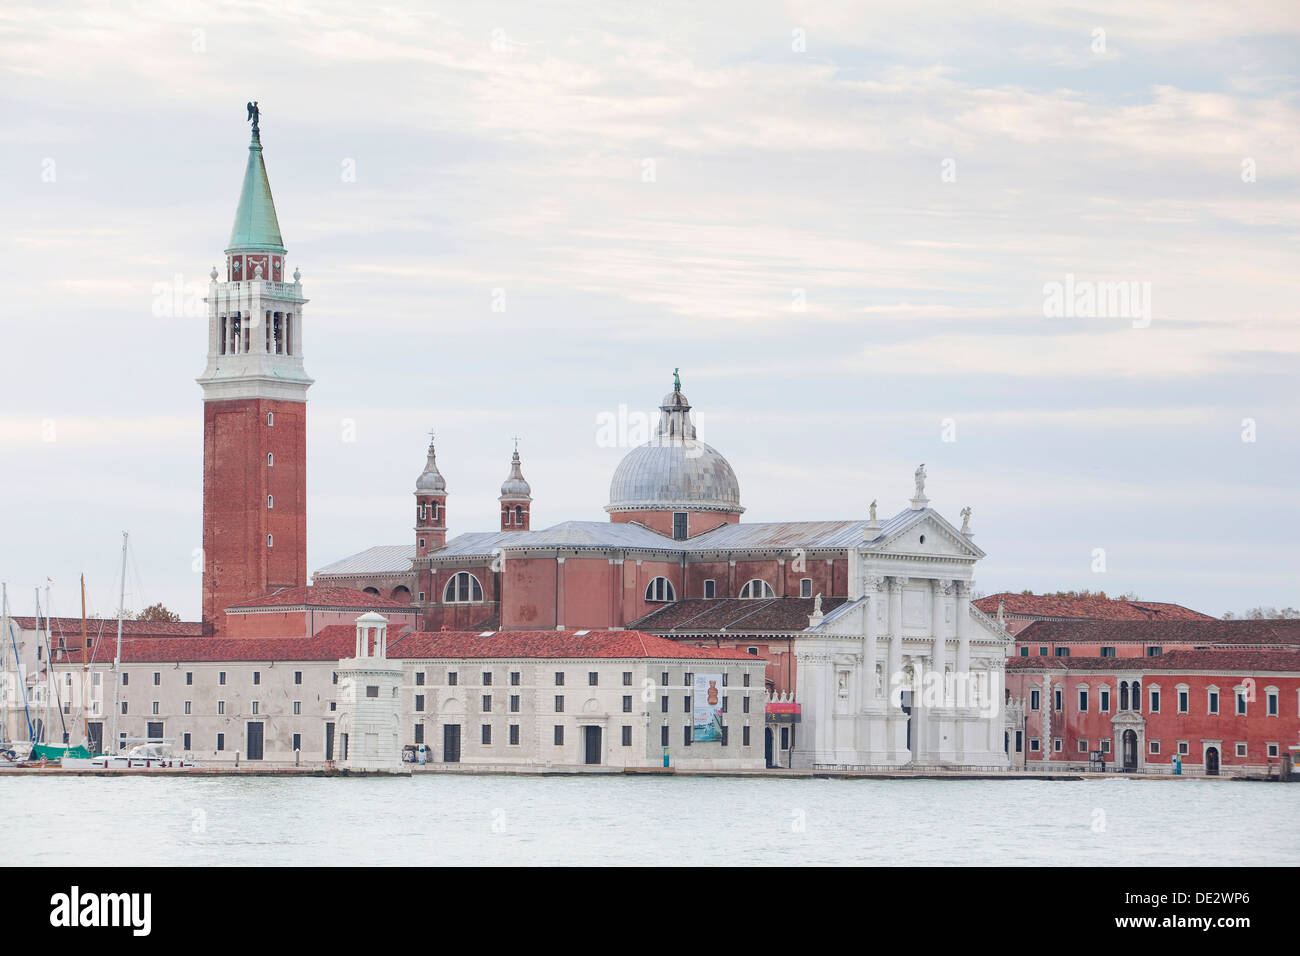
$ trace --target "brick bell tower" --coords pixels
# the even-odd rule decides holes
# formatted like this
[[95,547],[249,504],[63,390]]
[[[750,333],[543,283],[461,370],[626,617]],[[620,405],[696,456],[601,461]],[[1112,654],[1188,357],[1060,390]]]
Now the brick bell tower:
[[446,508],[447,488],[445,480],[438,470],[433,435],[431,431],[425,468],[417,480],[415,492],[416,502],[416,522],[417,557],[426,557],[430,552],[442,549],[446,543]]
[[224,282],[214,267],[208,293],[209,344],[206,369],[198,379],[204,395],[203,570],[203,619],[217,635],[224,633],[224,608],[280,588],[306,585],[305,419],[307,390],[313,382],[304,371],[302,352],[302,288],[298,271],[286,282],[285,253],[263,157],[256,103],[248,105],[253,130],[235,220],[225,257]]
[[501,504],[501,531],[527,531],[530,527],[530,516],[532,501],[530,486],[522,474],[520,457],[516,439],[516,443],[512,458],[510,474],[502,485],[499,500]]

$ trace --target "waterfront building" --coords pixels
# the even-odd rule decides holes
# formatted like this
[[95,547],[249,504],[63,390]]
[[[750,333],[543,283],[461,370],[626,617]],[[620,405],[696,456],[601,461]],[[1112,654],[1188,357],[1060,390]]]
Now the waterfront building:
[[[366,614],[353,625],[333,625],[308,638],[139,638],[123,641],[117,726],[120,737],[173,737],[176,749],[209,766],[253,762],[317,764],[346,757],[368,767],[386,765],[394,734],[399,745],[428,745],[431,760],[490,768],[662,768],[666,750],[673,766],[689,769],[762,769],[765,661],[743,652],[693,647],[637,631],[393,632],[379,616]],[[112,732],[113,666],[92,651],[74,651],[55,663],[54,676],[73,703],[66,716],[77,742],[84,726],[93,745]],[[372,728],[358,730],[359,705],[391,703],[397,689],[396,724],[368,744],[357,734],[379,734],[376,712],[363,715]],[[88,710],[81,710],[82,680],[87,681]],[[358,652],[359,629],[368,643]]]
[[1008,631],[1014,636],[1032,623],[1039,621],[1112,621],[1116,622],[1214,620],[1212,616],[1175,604],[1104,597],[1100,594],[1084,596],[1001,592],[978,598],[974,604],[989,617],[999,617]]

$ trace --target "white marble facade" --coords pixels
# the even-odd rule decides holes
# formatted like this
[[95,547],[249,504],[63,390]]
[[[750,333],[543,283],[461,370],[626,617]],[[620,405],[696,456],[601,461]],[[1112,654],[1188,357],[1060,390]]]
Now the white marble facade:
[[850,601],[824,616],[815,615],[796,643],[796,697],[802,707],[802,720],[792,758],[794,767],[916,766],[1006,766],[1003,707],[1005,660],[1013,643],[1004,630],[970,604],[973,569],[984,553],[972,543],[967,512],[961,531],[928,507],[920,491],[909,509],[879,526],[873,521],[861,546],[849,551]]

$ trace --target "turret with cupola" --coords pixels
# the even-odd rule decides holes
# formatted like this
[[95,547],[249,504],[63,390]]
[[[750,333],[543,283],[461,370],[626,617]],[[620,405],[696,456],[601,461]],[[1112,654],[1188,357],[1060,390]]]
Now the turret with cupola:
[[431,431],[425,467],[417,480],[415,492],[417,513],[416,535],[417,539],[416,557],[423,557],[433,551],[442,549],[446,543],[446,516],[445,512],[447,492],[446,481],[437,468],[434,439]]
[[501,531],[528,531],[529,527],[532,498],[530,486],[522,474],[517,442],[512,457],[510,474],[502,485],[499,500],[501,504]]

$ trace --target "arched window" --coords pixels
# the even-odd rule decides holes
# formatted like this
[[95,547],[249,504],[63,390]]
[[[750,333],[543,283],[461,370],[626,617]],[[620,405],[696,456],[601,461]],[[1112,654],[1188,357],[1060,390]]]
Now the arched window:
[[773,589],[768,583],[760,579],[752,579],[743,586],[740,592],[739,597],[743,599],[756,598],[774,598],[775,596]]
[[675,592],[671,582],[666,577],[656,576],[648,585],[645,595],[646,602],[675,602]]
[[267,547],[272,549],[273,545],[273,535],[269,534],[267,536]]
[[267,426],[274,426],[274,412],[268,412],[267,419]]
[[274,501],[272,495],[267,495],[267,509],[272,510],[274,506]]
[[1119,706],[1119,711],[1125,711],[1129,709],[1129,686],[1127,681],[1121,681],[1119,684],[1120,697]]
[[1131,701],[1132,709],[1141,712],[1141,687],[1140,682],[1136,680],[1132,682],[1131,693]]
[[273,453],[268,453],[267,460],[268,467],[274,467],[274,457]]
[[445,587],[443,599],[445,603],[470,603],[483,601],[483,592],[479,580],[472,574],[468,572],[459,572],[449,579]]
[[515,523],[521,527],[523,523],[523,513],[522,506],[515,506]]

